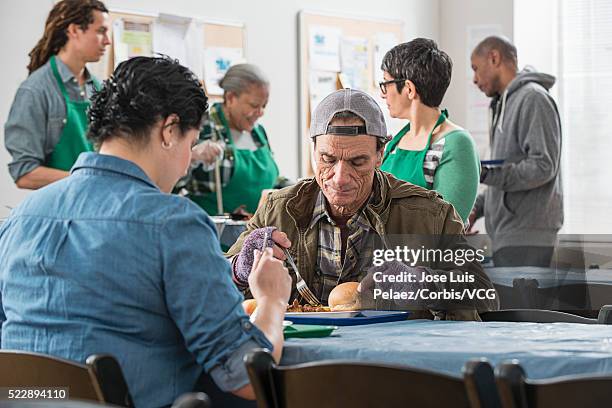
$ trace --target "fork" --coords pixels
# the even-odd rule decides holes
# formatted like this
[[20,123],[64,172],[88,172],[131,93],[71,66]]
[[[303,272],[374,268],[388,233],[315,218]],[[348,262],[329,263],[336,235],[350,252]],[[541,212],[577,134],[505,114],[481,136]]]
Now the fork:
[[291,267],[292,267],[296,274],[297,279],[296,286],[298,292],[309,304],[313,306],[317,306],[321,305],[321,303],[308,287],[305,281],[301,276],[295,263],[287,248],[281,247]]

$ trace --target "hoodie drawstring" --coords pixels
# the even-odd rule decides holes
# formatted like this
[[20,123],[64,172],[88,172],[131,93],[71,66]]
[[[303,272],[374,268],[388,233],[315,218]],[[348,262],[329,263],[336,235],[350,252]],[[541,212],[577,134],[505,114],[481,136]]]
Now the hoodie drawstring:
[[501,132],[502,128],[505,110],[507,96],[508,94],[508,89],[506,89],[503,94],[502,97],[500,113],[499,117],[497,121],[497,127]]

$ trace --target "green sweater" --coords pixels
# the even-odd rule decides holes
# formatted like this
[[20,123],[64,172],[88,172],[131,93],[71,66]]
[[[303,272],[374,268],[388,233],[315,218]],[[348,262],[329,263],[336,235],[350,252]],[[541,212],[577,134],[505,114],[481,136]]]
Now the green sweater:
[[433,189],[439,192],[445,200],[452,203],[465,224],[476,200],[478,190],[480,173],[480,161],[472,137],[465,130],[458,130],[449,133],[438,142],[444,141],[444,148],[441,160],[435,172],[433,185]]
[[[472,209],[476,199],[480,174],[480,161],[472,137],[464,130],[454,130],[430,145],[423,164],[423,173],[429,189],[438,191],[445,200],[451,203],[465,223]],[[401,170],[392,172],[397,178],[410,182],[414,182],[403,177]],[[389,166],[382,165],[382,170]],[[393,166],[396,170],[399,166]]]

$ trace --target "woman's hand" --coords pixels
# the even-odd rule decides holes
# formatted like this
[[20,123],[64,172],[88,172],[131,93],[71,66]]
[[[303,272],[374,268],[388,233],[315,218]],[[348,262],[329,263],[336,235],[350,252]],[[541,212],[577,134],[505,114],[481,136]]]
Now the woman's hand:
[[252,270],[248,278],[249,286],[254,298],[259,302],[264,298],[280,304],[286,307],[291,291],[291,287],[292,281],[287,269],[284,266],[282,261],[274,257],[272,250],[268,247],[262,252],[258,250],[254,250],[254,262]]

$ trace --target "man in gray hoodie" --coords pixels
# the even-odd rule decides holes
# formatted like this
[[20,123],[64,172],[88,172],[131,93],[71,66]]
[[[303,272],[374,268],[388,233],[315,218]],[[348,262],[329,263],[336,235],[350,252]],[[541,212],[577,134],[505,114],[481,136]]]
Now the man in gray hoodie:
[[476,219],[484,215],[487,232],[492,240],[493,259],[495,266],[516,266],[520,265],[549,266],[559,230],[563,223],[563,198],[560,167],[561,149],[561,125],[557,106],[548,91],[556,81],[553,76],[536,72],[529,67],[517,73],[517,56],[516,47],[504,38],[493,36],[485,39],[473,50],[471,61],[475,83],[483,93],[492,98],[490,106],[490,133],[491,163],[482,167],[481,182],[488,187],[478,198],[469,218],[471,228]]

